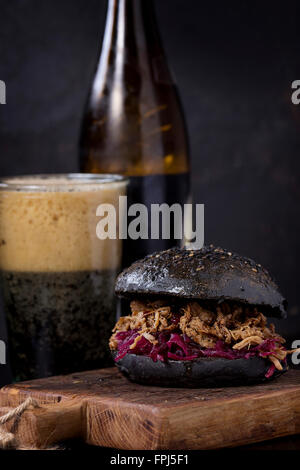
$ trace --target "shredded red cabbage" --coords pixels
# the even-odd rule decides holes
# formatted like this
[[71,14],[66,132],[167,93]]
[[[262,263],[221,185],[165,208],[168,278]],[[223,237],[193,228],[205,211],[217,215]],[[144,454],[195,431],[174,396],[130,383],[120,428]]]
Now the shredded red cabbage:
[[[141,334],[138,330],[129,330],[116,333],[116,339],[118,343],[118,353],[115,359],[117,362],[127,354],[133,354],[147,356],[151,358],[155,363],[158,360],[165,362],[169,359],[174,360],[192,360],[201,357],[219,357],[229,359],[234,359],[243,358],[248,359],[256,356],[266,358],[275,352],[278,347],[278,343],[273,339],[267,339],[258,345],[236,351],[219,339],[214,348],[203,348],[199,345],[190,339],[187,335],[178,333],[162,332],[156,334],[157,344],[153,344],[144,337],[141,337],[133,349],[129,348],[134,342],[135,338]],[[266,378],[270,378],[275,371],[275,366],[272,364],[266,374]]]
[[276,369],[274,364],[271,364],[271,365],[268,370],[266,374],[265,375],[266,378],[269,378],[274,374],[275,370]]

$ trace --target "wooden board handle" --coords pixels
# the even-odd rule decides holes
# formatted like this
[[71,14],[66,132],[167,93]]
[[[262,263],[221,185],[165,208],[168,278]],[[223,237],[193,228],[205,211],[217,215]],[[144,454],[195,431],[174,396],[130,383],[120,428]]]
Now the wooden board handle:
[[[35,448],[46,448],[58,442],[76,438],[82,437],[85,430],[83,423],[85,416],[85,404],[77,400],[64,400],[58,403],[43,405],[37,408],[29,409],[24,412],[21,417],[10,421],[4,425],[4,428],[15,435],[15,439],[18,446],[23,446]],[[0,408],[0,417],[12,409],[10,408]]]

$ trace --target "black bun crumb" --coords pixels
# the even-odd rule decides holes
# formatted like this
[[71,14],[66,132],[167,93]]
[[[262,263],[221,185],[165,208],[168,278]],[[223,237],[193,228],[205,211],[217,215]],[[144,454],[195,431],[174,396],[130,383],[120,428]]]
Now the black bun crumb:
[[266,269],[252,260],[231,252],[225,249],[211,245],[200,250],[189,250],[174,248],[153,254],[138,261],[122,272],[117,279],[115,292],[120,296],[129,298],[141,296],[170,297],[185,299],[210,300],[218,301],[223,300],[239,302],[264,308],[263,313],[269,316],[285,318],[287,302],[279,291],[278,287]]

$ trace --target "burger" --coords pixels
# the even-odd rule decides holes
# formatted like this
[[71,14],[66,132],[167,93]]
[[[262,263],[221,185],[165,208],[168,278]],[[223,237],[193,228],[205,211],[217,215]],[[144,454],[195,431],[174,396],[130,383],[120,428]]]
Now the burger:
[[284,348],[285,340],[276,332],[273,324],[268,322],[267,317],[285,318],[287,304],[274,281],[266,269],[252,260],[218,247],[211,245],[198,250],[190,250],[175,248],[153,254],[136,262],[119,275],[116,282],[116,294],[130,301],[131,314],[120,317],[114,328],[109,344],[115,362],[121,372],[132,381],[143,384],[166,386],[201,387],[251,384],[272,380],[288,370],[286,355],[291,352]]

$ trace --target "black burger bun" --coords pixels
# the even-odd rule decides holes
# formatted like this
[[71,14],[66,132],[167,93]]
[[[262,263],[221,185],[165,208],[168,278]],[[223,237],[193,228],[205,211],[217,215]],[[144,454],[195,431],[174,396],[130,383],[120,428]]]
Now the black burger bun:
[[246,304],[263,308],[263,313],[268,316],[285,318],[287,303],[279,290],[277,285],[266,269],[252,260],[222,248],[211,246],[204,246],[201,250],[190,250],[175,248],[152,254],[136,262],[122,272],[118,277],[116,283],[116,294],[122,297],[133,298],[142,297],[169,297],[187,299],[220,301],[222,300],[240,302]]
[[[268,380],[265,376],[270,366],[270,361],[259,357],[255,357],[248,359],[237,359],[233,360],[221,358],[202,358],[186,361],[180,361],[168,360],[168,362],[159,361],[155,362],[150,358],[146,356],[131,354],[126,354],[123,358],[116,361],[116,364],[122,374],[127,377],[130,381],[141,384],[147,385],[171,387],[189,387],[193,388],[233,386],[242,385],[249,385],[272,380],[287,371],[288,367],[285,364],[282,371],[276,370]],[[117,353],[115,350],[112,354],[115,359]]]

